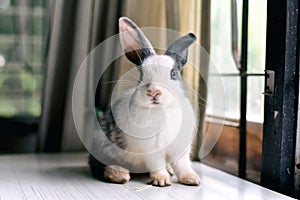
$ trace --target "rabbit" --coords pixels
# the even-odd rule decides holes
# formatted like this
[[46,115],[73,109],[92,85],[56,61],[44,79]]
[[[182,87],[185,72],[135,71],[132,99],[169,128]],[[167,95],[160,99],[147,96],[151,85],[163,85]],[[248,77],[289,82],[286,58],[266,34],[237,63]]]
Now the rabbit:
[[189,46],[196,41],[196,36],[190,33],[178,39],[172,43],[163,55],[156,54],[151,44],[139,27],[132,21],[128,18],[122,16],[119,21],[120,42],[123,50],[128,60],[135,64],[140,74],[139,81],[135,87],[126,91],[115,100],[110,108],[103,116],[100,120],[101,127],[108,140],[111,145],[100,145],[101,141],[96,142],[95,148],[100,148],[99,153],[108,157],[105,163],[94,155],[90,155],[89,163],[94,176],[107,180],[114,183],[125,183],[129,181],[131,172],[150,172],[150,183],[154,186],[158,186],[162,187],[171,185],[170,179],[170,175],[175,174],[179,183],[195,186],[200,185],[200,178],[191,167],[190,154],[190,149],[196,125],[196,118],[191,104],[187,97],[181,71],[187,60]]

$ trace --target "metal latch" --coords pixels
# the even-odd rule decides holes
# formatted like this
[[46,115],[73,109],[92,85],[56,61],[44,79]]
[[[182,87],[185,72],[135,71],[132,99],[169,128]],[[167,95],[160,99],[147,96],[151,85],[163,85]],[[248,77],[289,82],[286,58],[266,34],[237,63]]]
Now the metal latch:
[[272,95],[274,94],[275,82],[275,72],[272,70],[265,70],[265,79],[266,77],[265,86],[265,90],[263,94],[266,95]]

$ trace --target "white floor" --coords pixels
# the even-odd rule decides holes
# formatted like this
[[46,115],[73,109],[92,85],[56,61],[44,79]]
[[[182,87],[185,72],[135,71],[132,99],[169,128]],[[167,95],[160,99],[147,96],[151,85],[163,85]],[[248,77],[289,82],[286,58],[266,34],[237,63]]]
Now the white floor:
[[91,177],[87,163],[87,154],[83,153],[78,153],[74,154],[53,154],[31,155],[22,155],[0,156],[0,200],[13,199],[11,200],[24,199],[81,199],[129,199],[154,199],[158,200],[165,199],[178,199],[191,200],[195,199],[210,200],[218,199],[239,200],[245,199],[254,200],[263,200],[292,199],[261,187],[200,163],[194,163],[194,168],[202,179],[202,185],[198,187],[186,186],[176,183],[176,179],[174,176],[172,186],[162,188],[154,187],[147,185],[149,178],[145,176],[134,177],[129,183],[122,185],[105,183],[94,179]]

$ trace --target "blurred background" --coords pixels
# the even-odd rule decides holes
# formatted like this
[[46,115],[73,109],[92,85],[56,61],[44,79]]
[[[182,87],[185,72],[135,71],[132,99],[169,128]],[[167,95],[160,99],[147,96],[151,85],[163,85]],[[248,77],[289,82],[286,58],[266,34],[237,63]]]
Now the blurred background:
[[[214,116],[210,104],[202,114],[199,135],[201,135],[203,127],[216,127],[224,125],[220,138],[212,151],[201,161],[208,164],[234,174],[238,174],[239,140],[240,99],[240,76],[232,56],[231,47],[231,0],[118,0],[66,0],[62,1],[30,0],[0,0],[0,154],[15,153],[53,152],[70,151],[81,151],[85,150],[78,137],[73,121],[71,107],[71,96],[75,75],[80,65],[91,50],[106,39],[118,33],[118,18],[122,16],[128,16],[141,27],[158,27],[172,29],[184,34],[192,32],[198,36],[198,42],[210,55],[210,63],[202,63],[201,68],[204,73],[204,77],[200,77],[188,68],[183,72],[187,80],[205,99],[206,93],[201,84],[204,80],[213,85],[213,79],[209,73],[209,68],[212,63],[218,70],[223,82],[226,98],[225,106],[219,108],[225,111],[225,116]],[[250,0],[249,5],[248,50],[248,72],[255,75],[248,77],[247,128],[247,178],[252,181],[259,182],[261,165],[264,98],[262,94],[264,90],[264,71],[265,65],[267,0]],[[109,98],[108,93],[113,87],[109,85],[97,90],[96,98],[96,111],[100,113],[105,110]],[[128,68],[115,67],[105,72],[104,81],[114,80],[125,72]],[[83,129],[86,121],[84,114],[86,101],[92,101],[88,97],[82,97],[82,105],[78,105],[78,109],[82,109],[82,123],[78,126]],[[237,0],[238,32],[241,32],[242,0]],[[94,73],[90,70],[82,87],[84,91],[88,86],[88,82],[95,77],[89,76]],[[218,123],[219,117],[225,117],[225,122]],[[199,147],[200,139],[194,144]],[[241,38],[239,33],[238,41],[240,45]],[[123,62],[115,62],[116,66]],[[197,61],[201,63],[200,56]]]

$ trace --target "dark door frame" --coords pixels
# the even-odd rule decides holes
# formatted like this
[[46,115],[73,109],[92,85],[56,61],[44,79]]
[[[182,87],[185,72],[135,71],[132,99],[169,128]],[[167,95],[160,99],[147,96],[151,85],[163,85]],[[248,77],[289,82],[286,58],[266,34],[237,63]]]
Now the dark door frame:
[[298,0],[268,0],[267,13],[267,29],[266,52],[266,64],[265,69],[271,71],[275,74],[274,84],[274,88],[268,88],[272,86],[270,77],[266,76],[265,87],[266,91],[273,91],[265,96],[263,138],[262,164],[261,175],[261,185],[284,194],[291,196],[295,196],[294,186],[296,137],[297,125],[298,102],[299,90],[299,43]]

